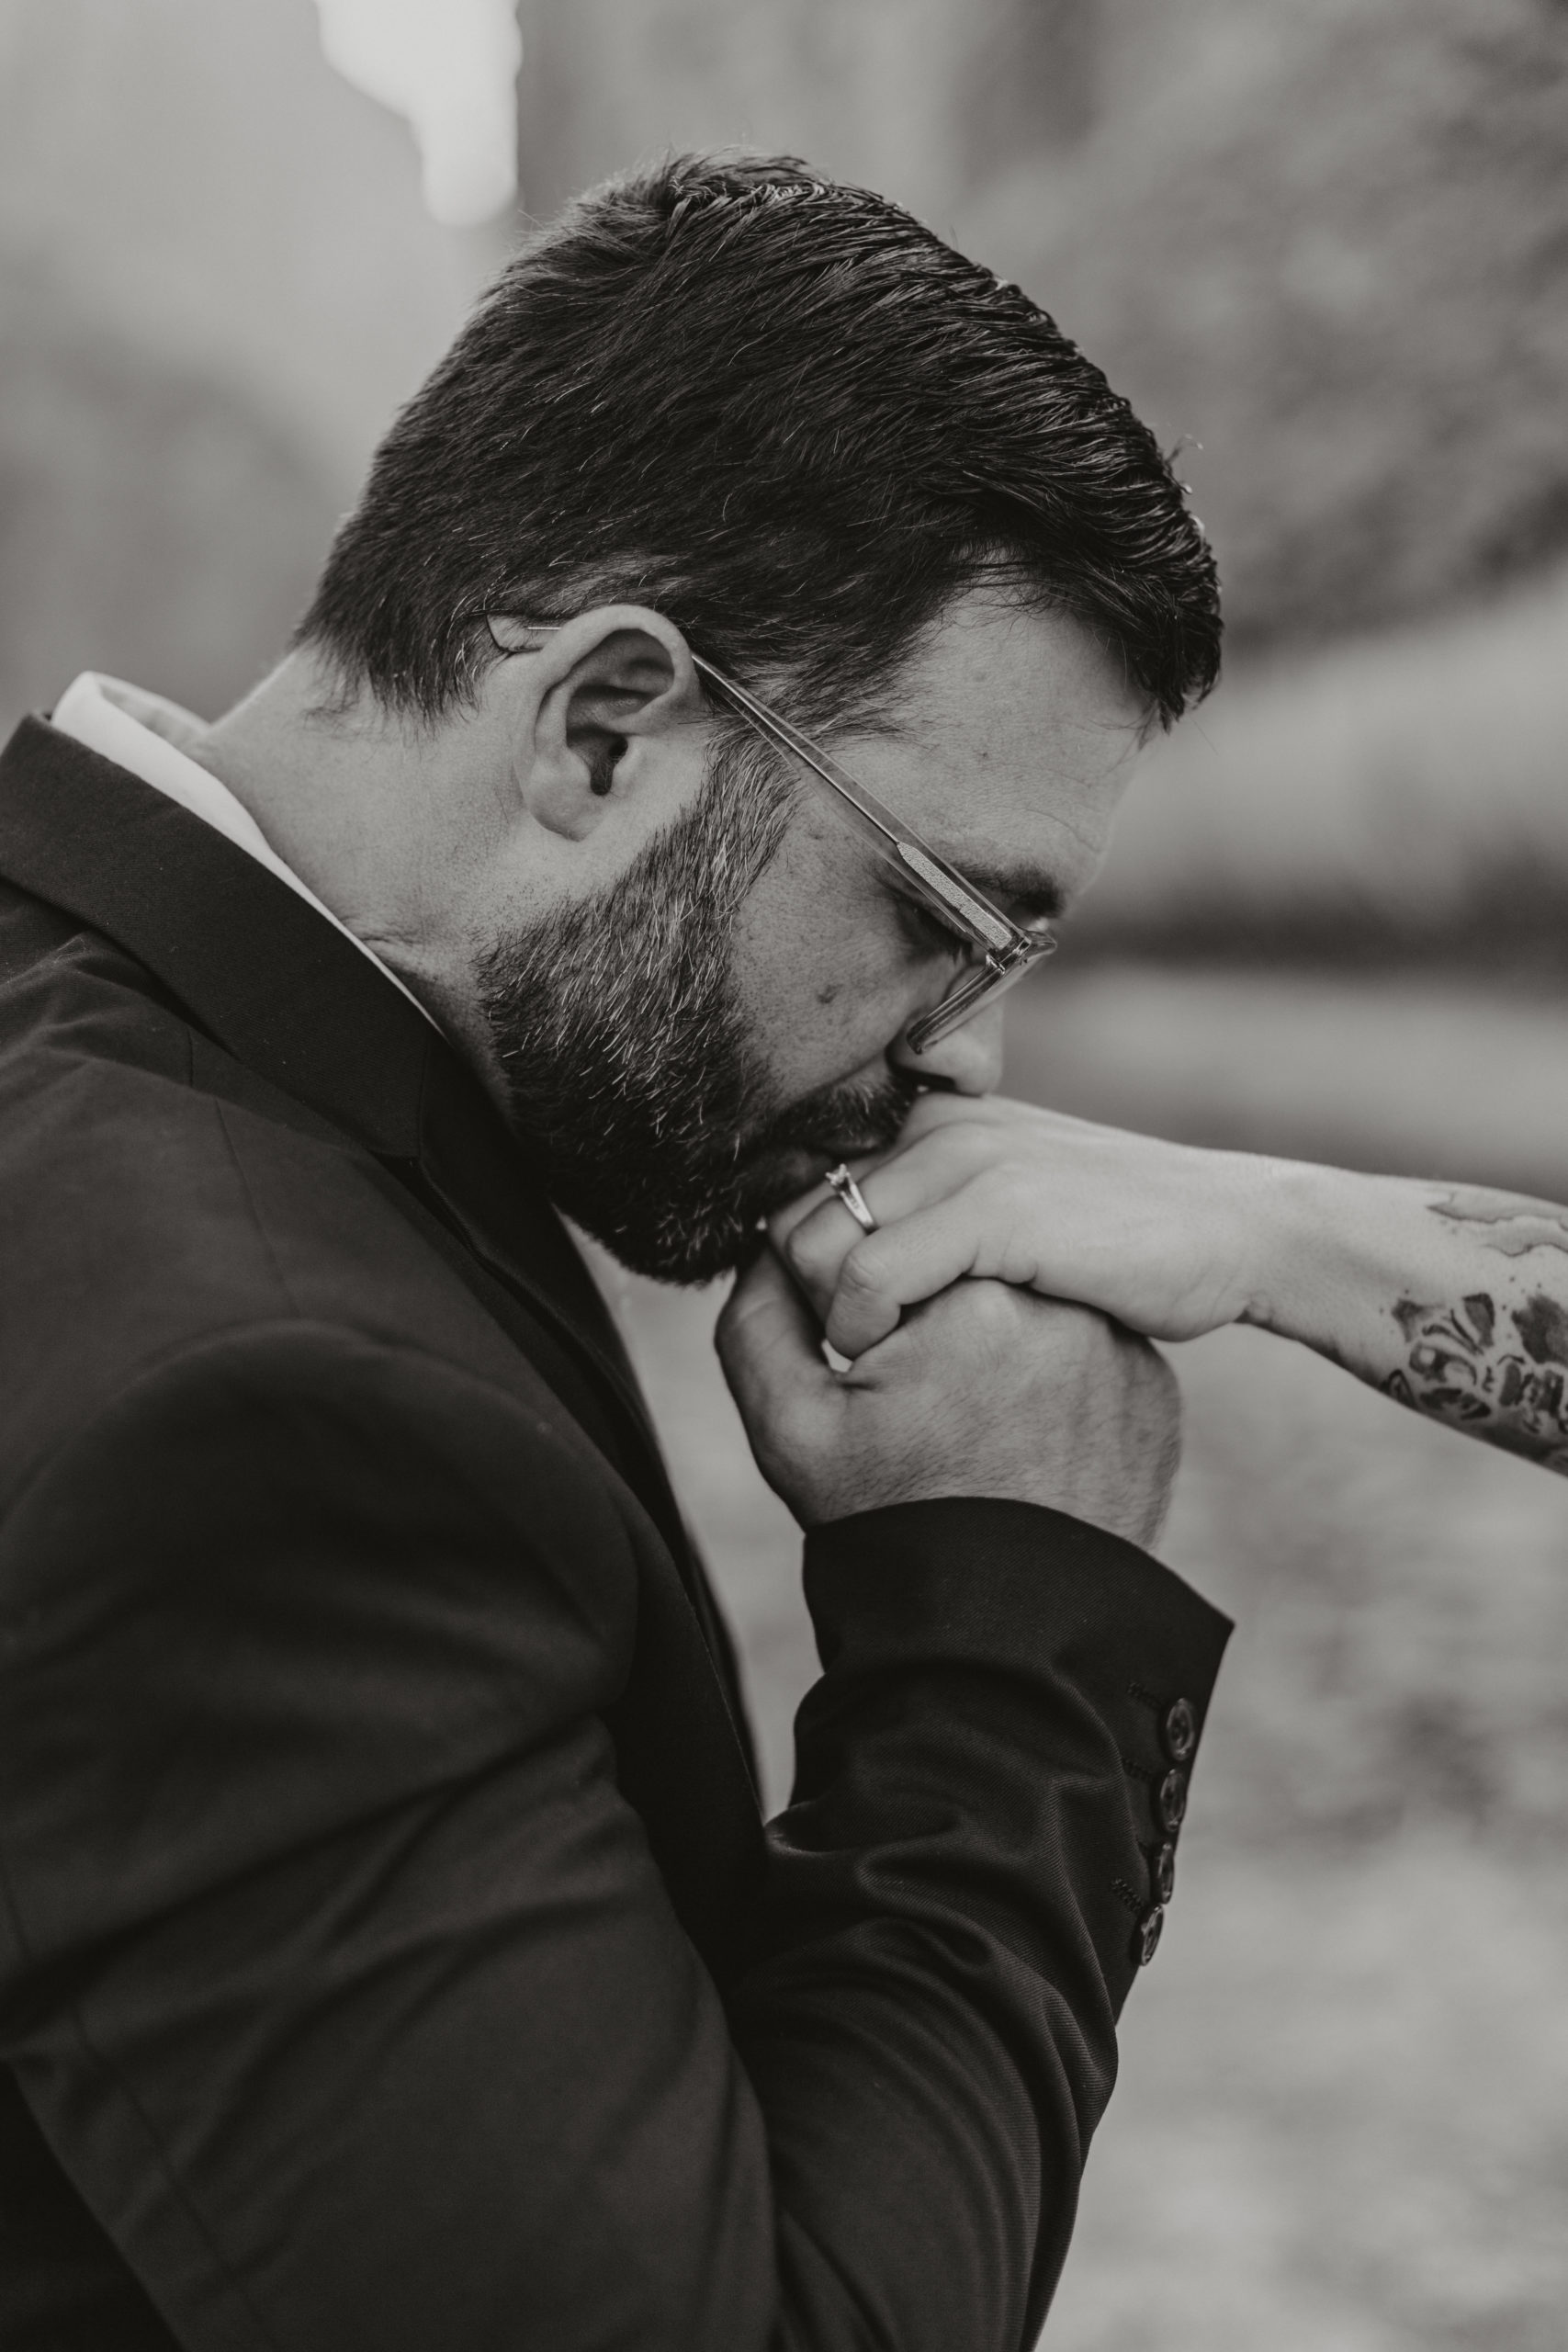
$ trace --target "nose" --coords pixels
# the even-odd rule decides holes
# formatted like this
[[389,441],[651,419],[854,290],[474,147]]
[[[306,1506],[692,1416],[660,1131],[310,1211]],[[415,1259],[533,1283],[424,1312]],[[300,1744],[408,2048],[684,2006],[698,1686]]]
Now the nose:
[[918,1077],[939,1080],[961,1094],[976,1098],[997,1091],[1002,1075],[1004,1005],[997,1003],[976,1012],[970,1020],[916,1056],[900,1041],[889,1056],[895,1066]]

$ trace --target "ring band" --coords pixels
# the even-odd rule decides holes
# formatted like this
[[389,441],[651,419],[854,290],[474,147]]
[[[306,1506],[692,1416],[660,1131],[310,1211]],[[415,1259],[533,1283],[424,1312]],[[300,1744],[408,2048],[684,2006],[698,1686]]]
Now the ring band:
[[878,1222],[869,1207],[856,1180],[845,1163],[841,1162],[827,1172],[825,1181],[864,1233],[871,1234],[878,1230]]

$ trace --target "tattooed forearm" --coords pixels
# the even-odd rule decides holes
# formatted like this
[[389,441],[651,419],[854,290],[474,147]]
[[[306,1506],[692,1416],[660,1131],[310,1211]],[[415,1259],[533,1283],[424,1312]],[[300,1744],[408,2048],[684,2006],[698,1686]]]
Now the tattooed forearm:
[[1244,1319],[1307,1344],[1400,1404],[1454,1429],[1568,1476],[1568,1204],[1486,1188],[1280,1163],[1274,1190],[1258,1191],[1269,1242]]
[[1472,1228],[1472,1237],[1481,1246],[1514,1260],[1541,1248],[1568,1254],[1568,1211],[1551,1204],[1481,1188],[1450,1188],[1427,1204],[1431,1214],[1453,1225]]
[[1400,1299],[1393,1311],[1407,1359],[1382,1383],[1385,1395],[1560,1472],[1568,1473],[1568,1306],[1539,1290],[1518,1303],[1497,1304],[1492,1293],[1474,1292],[1456,1304]]

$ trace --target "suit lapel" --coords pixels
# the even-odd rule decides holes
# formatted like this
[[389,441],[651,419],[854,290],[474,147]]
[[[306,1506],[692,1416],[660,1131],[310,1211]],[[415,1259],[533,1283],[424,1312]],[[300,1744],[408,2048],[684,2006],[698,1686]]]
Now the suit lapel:
[[454,1054],[439,1047],[429,1055],[424,1071],[417,1160],[421,1175],[447,1214],[459,1225],[475,1253],[504,1280],[520,1288],[573,1333],[650,1457],[659,1460],[658,1442],[621,1337],[593,1280],[536,1175],[484,1092]]

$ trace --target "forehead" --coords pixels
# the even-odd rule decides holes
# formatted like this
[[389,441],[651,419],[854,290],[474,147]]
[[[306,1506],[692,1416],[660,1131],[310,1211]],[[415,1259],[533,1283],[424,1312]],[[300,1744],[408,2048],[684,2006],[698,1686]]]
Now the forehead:
[[1105,851],[1113,815],[1141,748],[1145,708],[1112,655],[1077,620],[1063,613],[1019,608],[980,589],[964,597],[923,635],[901,679],[886,733],[866,739],[854,752],[864,779],[937,848],[983,884],[989,878],[1026,896],[1032,880],[1070,898],[1087,885]]

